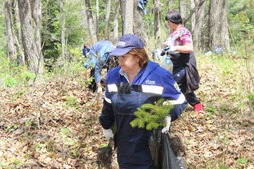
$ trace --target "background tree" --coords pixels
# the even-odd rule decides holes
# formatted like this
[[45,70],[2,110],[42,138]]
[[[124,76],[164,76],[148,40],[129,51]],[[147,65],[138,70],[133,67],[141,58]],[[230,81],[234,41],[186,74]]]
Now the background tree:
[[106,8],[105,23],[105,38],[108,39],[109,39],[109,31],[110,27],[109,29],[110,24],[110,20],[111,6],[111,0],[106,0]]
[[17,51],[15,45],[15,38],[13,22],[12,7],[12,1],[10,0],[5,0],[4,2],[5,24],[6,28],[7,44],[7,58],[8,56],[11,60],[15,60],[16,59]]
[[94,21],[92,12],[92,8],[91,5],[90,0],[85,0],[86,4],[85,2],[86,7],[87,21],[90,34],[92,42],[92,43],[96,43],[97,42],[97,38],[95,30],[96,30],[94,25]]
[[[95,25],[96,29],[96,35],[98,35],[99,31],[99,0],[96,0],[96,19],[95,17],[96,21],[95,20],[96,23]],[[91,3],[90,2],[90,4],[91,4]]]
[[[122,10],[123,20],[122,24],[123,22],[123,26],[122,29],[123,27],[122,33],[124,34],[133,33],[133,26],[134,16],[133,18],[134,10],[134,0],[122,0],[122,6],[121,4]],[[136,15],[135,18],[136,20]]]
[[210,50],[213,50],[219,47],[223,48],[226,52],[229,52],[230,50],[229,37],[228,29],[227,12],[227,0],[211,0],[210,3],[209,22],[209,38],[208,42]]
[[199,1],[195,0],[191,0],[190,3],[191,22],[191,32],[193,32],[192,36],[193,38],[194,45],[195,53],[200,53],[202,52],[202,48],[204,48],[205,40],[208,39],[203,36],[207,31],[204,30],[205,20],[205,12],[206,2],[205,0]]
[[143,40],[145,45],[147,45],[148,41],[147,33],[146,28],[144,21],[143,15],[143,13],[144,15],[143,10],[141,10],[138,6],[139,0],[134,0],[133,3],[134,3],[133,6],[133,19],[135,16],[135,19],[133,21],[133,33],[139,36]]
[[62,56],[63,60],[66,60],[65,55],[65,21],[64,10],[63,6],[64,0],[61,0],[59,1],[60,3],[59,7],[60,9],[61,26],[61,43],[62,45],[61,44],[62,52]]
[[25,58],[23,49],[22,40],[22,35],[20,27],[20,22],[19,13],[18,4],[17,0],[13,0],[12,2],[13,8],[12,12],[14,17],[13,18],[14,27],[15,33],[15,44],[17,48],[17,52],[18,64],[22,66],[26,65],[25,64]]
[[113,40],[112,38],[113,43],[117,41],[119,33],[118,28],[119,30],[119,23],[118,21],[120,8],[120,4],[119,0],[115,0],[115,5],[114,9],[115,13],[114,11],[113,24],[114,22],[113,26],[114,24],[113,33]]
[[[29,71],[39,74],[39,75],[43,73],[43,67],[44,67],[43,63],[43,59],[40,54],[40,50],[37,47],[37,43],[38,37],[35,36],[36,32],[35,29],[31,23],[33,23],[32,18],[32,12],[31,5],[29,0],[19,0],[18,2],[19,10],[19,14],[21,23],[22,39],[27,62]],[[37,6],[37,5],[38,4],[34,5]]]
[[[62,57],[62,49],[63,51],[62,45],[63,47],[62,40],[64,43],[64,50],[66,62],[71,60],[69,59],[74,59],[73,54],[74,51],[79,50],[81,55],[81,50],[86,37],[85,34],[90,29],[84,29],[87,24],[86,15],[83,15],[84,9],[84,1],[77,1],[73,2],[68,0],[64,0],[63,7],[62,6],[63,13],[61,14],[60,8],[60,1],[55,1],[50,0],[46,1],[42,1],[43,22],[42,27],[42,52],[44,56],[45,61],[45,65],[50,72],[53,67],[58,61],[63,63],[62,59],[57,59]],[[64,15],[64,21],[61,21],[61,16]],[[64,39],[63,34],[62,30],[64,29]],[[91,38],[88,39],[92,44]],[[61,27],[64,22],[64,28]]]
[[41,62],[43,63],[43,58],[42,53],[41,49],[42,51],[41,44],[41,28],[42,18],[42,14],[41,9],[42,11],[41,5],[41,1],[39,0],[33,0],[35,1],[30,1],[31,3],[31,8],[32,16],[34,23],[33,21],[34,25],[33,25],[35,32],[35,37],[34,35],[36,46],[36,48],[40,57]]
[[162,38],[161,40],[161,20],[162,22],[163,23],[161,15],[162,6],[163,4],[159,1],[161,0],[155,0],[154,3],[154,9],[155,7],[154,12],[154,35],[156,44],[160,44],[156,47],[162,48],[161,47],[160,45],[161,43]]
[[183,17],[181,18],[186,18],[186,4],[185,0],[179,0],[179,9],[180,15]]

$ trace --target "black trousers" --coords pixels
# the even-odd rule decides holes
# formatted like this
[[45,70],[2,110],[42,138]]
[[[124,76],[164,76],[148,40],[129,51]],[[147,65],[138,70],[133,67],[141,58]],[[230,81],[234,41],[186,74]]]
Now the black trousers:
[[177,83],[181,91],[185,96],[188,103],[192,106],[194,106],[196,104],[200,103],[200,102],[193,91],[189,93],[186,93],[186,86],[187,88],[186,79],[186,73],[185,66],[181,66],[176,68],[174,66],[173,73],[173,77],[174,79]]

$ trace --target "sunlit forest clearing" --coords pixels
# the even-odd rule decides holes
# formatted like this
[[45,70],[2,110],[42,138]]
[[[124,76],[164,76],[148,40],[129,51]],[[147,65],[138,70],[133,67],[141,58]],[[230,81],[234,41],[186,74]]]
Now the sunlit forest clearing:
[[[189,105],[180,118],[172,123],[170,136],[171,146],[176,156],[182,156],[187,169],[254,169],[254,45],[254,17],[253,12],[254,0],[178,0],[156,0],[152,1],[140,0],[51,0],[44,1],[18,0],[0,0],[0,40],[0,169],[50,169],[118,169],[117,159],[115,151],[107,151],[108,142],[103,135],[102,128],[98,121],[103,104],[103,94],[94,93],[88,88],[91,81],[89,69],[85,69],[84,64],[89,58],[85,58],[82,52],[85,45],[91,46],[101,40],[108,40],[116,46],[118,38],[127,33],[132,33],[141,37],[145,44],[145,48],[152,60],[152,52],[156,49],[165,47],[163,44],[168,36],[170,28],[165,18],[170,10],[174,9],[180,12],[183,20],[183,24],[190,32],[199,73],[201,77],[200,87],[195,92],[203,105],[205,113],[197,115]],[[107,71],[103,70],[103,81]]]
[[[98,150],[107,145],[107,141],[103,136],[101,127],[98,122],[98,117],[101,112],[102,100],[102,96],[92,92],[86,87],[89,82],[87,72],[82,66],[68,65],[63,73],[50,78],[42,84],[28,84],[21,87],[1,88],[1,108],[0,121],[1,127],[0,134],[1,138],[0,143],[0,168],[98,168],[102,167],[101,160],[99,159]],[[177,140],[173,144],[178,147],[175,151],[183,156],[188,168],[244,168],[249,169],[254,168],[253,157],[254,149],[253,145],[254,141],[254,131],[253,127],[254,121],[254,104],[253,85],[253,78],[249,72],[254,72],[253,67],[248,64],[253,60],[247,61],[243,59],[235,58],[227,58],[220,55],[209,56],[201,55],[197,56],[198,66],[201,76],[201,83],[197,93],[204,105],[205,113],[197,115],[190,106],[187,109],[179,120],[173,122],[171,129],[171,134],[172,140]],[[116,157],[113,153],[112,162],[108,167],[117,168]]]

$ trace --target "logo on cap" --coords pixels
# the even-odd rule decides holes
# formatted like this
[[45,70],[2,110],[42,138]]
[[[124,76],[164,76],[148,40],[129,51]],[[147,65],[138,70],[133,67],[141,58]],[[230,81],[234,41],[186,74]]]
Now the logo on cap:
[[116,44],[118,45],[116,46],[125,47],[126,42],[122,41],[120,41]]

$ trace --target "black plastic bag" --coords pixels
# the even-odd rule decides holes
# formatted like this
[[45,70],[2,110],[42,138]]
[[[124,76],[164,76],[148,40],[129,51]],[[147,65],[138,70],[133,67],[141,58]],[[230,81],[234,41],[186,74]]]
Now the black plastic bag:
[[99,167],[100,168],[104,168],[102,167],[109,169],[110,169],[113,167],[111,166],[113,154],[113,149],[114,143],[113,138],[110,138],[108,145],[106,147],[102,147],[97,150],[97,163]]
[[186,64],[186,79],[187,87],[185,93],[189,93],[194,91],[198,89],[199,87],[200,80],[200,76],[198,71],[197,69],[195,55],[194,57],[193,52],[190,56],[189,62],[187,63]]
[[161,129],[156,129],[155,131],[154,129],[149,139],[149,146],[151,153],[153,161],[154,161],[155,169],[180,169],[182,168],[177,161],[177,159],[174,154],[170,146],[170,139],[168,134],[161,133]]

